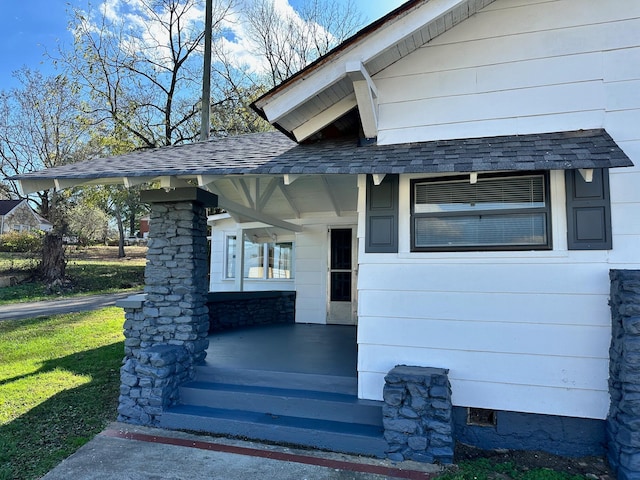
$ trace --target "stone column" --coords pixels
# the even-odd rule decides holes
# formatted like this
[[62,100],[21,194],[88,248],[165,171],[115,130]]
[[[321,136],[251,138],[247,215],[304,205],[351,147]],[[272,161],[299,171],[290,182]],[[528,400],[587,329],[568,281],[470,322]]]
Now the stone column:
[[209,318],[207,304],[208,282],[208,257],[206,213],[205,208],[217,206],[217,196],[196,188],[183,188],[168,191],[154,190],[141,192],[142,201],[151,204],[150,226],[145,281],[145,296],[121,303],[125,310],[125,358],[121,373],[119,420],[137,424],[156,425],[162,412],[178,400],[178,386],[194,377],[194,366],[204,361],[208,344]]
[[607,425],[608,449],[608,459],[619,480],[640,480],[640,271],[626,270],[612,270],[610,274],[611,284],[610,304],[612,313],[612,338],[610,350],[610,367],[609,388],[611,403]]
[[452,463],[454,451],[451,393],[447,369],[400,365],[392,369],[385,377],[383,415],[384,435],[389,447],[387,451],[388,458],[394,461],[411,460],[428,463],[436,462],[445,464]]

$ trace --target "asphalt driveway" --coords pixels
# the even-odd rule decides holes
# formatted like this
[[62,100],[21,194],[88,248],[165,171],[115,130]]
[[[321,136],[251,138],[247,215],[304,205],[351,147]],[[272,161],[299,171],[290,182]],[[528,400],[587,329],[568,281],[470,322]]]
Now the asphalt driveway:
[[55,300],[9,304],[0,306],[0,321],[5,320],[16,320],[28,318],[34,318],[52,315],[94,310],[115,305],[116,301],[124,299],[139,292],[126,292],[120,293],[98,295],[80,296]]

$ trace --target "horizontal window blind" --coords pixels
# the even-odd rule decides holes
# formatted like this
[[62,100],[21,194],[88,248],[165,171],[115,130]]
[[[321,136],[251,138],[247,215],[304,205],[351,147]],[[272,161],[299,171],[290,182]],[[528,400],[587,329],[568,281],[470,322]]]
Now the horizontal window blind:
[[477,183],[472,184],[467,180],[440,182],[415,183],[415,212],[420,213],[446,212],[479,210],[494,210],[544,207],[545,191],[544,178],[541,176],[513,177],[486,179],[478,179]]

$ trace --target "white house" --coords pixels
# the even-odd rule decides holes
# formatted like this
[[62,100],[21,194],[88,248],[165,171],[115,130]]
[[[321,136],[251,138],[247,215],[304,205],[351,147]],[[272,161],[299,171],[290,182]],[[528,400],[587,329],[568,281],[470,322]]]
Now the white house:
[[[385,374],[398,363],[449,367],[454,405],[488,409],[604,420],[609,410],[609,354],[611,321],[608,303],[610,268],[640,268],[640,171],[636,168],[566,170],[562,166],[546,169],[507,163],[505,150],[482,152],[505,158],[505,167],[490,173],[481,164],[469,172],[401,173],[397,181],[397,249],[390,253],[367,252],[367,178],[359,174],[357,204],[337,215],[334,210],[298,218],[305,231],[266,239],[269,253],[282,242],[296,252],[286,279],[262,269],[256,274],[245,270],[244,289],[289,289],[297,291],[297,322],[357,322],[359,397],[381,400]],[[377,146],[507,136],[524,139],[531,134],[603,129],[636,165],[640,159],[640,3],[632,1],[535,1],[501,0],[468,2],[446,1],[411,2],[358,38],[254,103],[268,120],[301,142],[335,123],[357,105],[366,137],[377,137]],[[327,276],[331,236],[326,232],[350,227],[354,234],[353,312],[334,318]],[[237,289],[229,273],[229,243],[239,228],[251,229],[253,225],[215,219],[210,290]],[[603,190],[603,204],[573,213],[570,188]]]
[[[167,188],[188,179],[218,195],[219,205],[229,213],[212,216],[210,291],[296,291],[295,322],[357,324],[359,399],[382,400],[385,376],[396,364],[448,368],[458,439],[490,446],[512,446],[530,434],[541,448],[561,430],[581,453],[605,442],[604,425],[610,410],[610,269],[640,270],[640,16],[640,2],[633,0],[412,0],[370,26],[254,103],[255,110],[282,132],[255,135],[126,156],[21,177],[23,189],[40,188],[53,178],[71,179],[142,177],[161,180]],[[498,422],[498,430],[479,430],[459,418],[466,413],[483,416],[487,424]],[[168,168],[179,159],[181,168]]]
[[47,231],[51,230],[52,226],[50,222],[39,215],[29,206],[26,200],[0,200],[0,234],[7,233],[13,231],[25,231],[38,230]]

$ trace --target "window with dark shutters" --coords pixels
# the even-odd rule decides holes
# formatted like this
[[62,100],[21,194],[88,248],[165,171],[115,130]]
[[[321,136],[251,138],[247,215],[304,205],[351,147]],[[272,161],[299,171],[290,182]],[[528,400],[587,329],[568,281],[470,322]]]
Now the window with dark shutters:
[[611,217],[608,169],[593,169],[592,182],[587,182],[579,170],[569,170],[565,171],[566,189],[568,250],[608,250],[612,248]]

